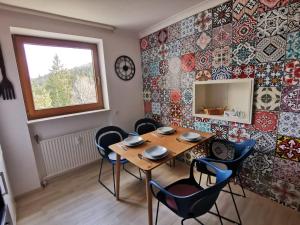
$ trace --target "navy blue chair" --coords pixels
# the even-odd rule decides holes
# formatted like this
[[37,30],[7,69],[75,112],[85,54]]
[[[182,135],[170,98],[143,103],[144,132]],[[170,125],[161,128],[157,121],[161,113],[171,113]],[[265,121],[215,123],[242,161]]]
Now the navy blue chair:
[[[158,220],[159,206],[160,202],[167,207],[177,215],[182,218],[181,223],[183,225],[184,221],[191,218],[195,219],[199,224],[204,224],[196,218],[206,213],[210,213],[214,215],[218,216],[222,225],[222,218],[219,213],[219,211],[215,203],[218,197],[220,192],[223,188],[228,182],[231,176],[232,171],[228,170],[222,170],[208,162],[201,159],[193,159],[190,169],[190,174],[189,178],[184,179],[176,181],[175,183],[171,184],[164,188],[159,185],[158,183],[153,180],[150,181],[150,186],[153,194],[158,200],[155,224],[157,225]],[[215,173],[216,179],[216,184],[205,189],[199,185],[194,176],[194,168],[196,164],[198,170],[202,168],[205,172],[208,168]],[[215,205],[216,207],[217,213],[212,212],[208,211]]]
[[[112,194],[115,195],[115,172],[114,167],[116,163],[116,153],[110,150],[109,147],[111,145],[119,142],[128,137],[128,135],[125,131],[118,127],[114,126],[107,126],[97,131],[95,138],[95,142],[96,146],[101,158],[100,165],[100,169],[98,178],[98,182]],[[102,167],[103,165],[104,160],[106,160],[112,165],[113,179],[113,186],[114,190],[113,191],[108,188],[101,180]],[[138,177],[129,171],[125,168],[125,164],[129,162],[125,159],[121,158],[120,162],[123,166],[123,168],[125,171],[133,176],[138,179],[141,180],[141,173],[139,169],[139,177]]]
[[154,120],[150,118],[145,118],[141,119],[140,118],[137,122],[136,120],[135,126],[134,124],[135,132],[139,135],[141,135],[150,132],[154,131],[161,126],[160,125],[160,124]]
[[[208,157],[203,158],[204,160],[214,164],[216,166],[223,169],[227,169],[232,170],[231,178],[238,180],[243,193],[243,195],[238,194],[233,192],[230,183],[228,182],[229,191],[225,190],[222,191],[230,193],[232,198],[237,215],[239,220],[238,224],[242,224],[238,209],[233,195],[239,196],[246,197],[246,196],[240,175],[240,172],[242,168],[243,163],[248,156],[254,151],[254,147],[256,142],[250,139],[240,143],[235,143],[230,141],[224,140],[213,140],[210,145],[209,153]],[[207,171],[208,178],[207,183],[211,183],[210,176],[214,176],[214,174]],[[229,151],[233,151],[232,154],[223,153]],[[228,155],[232,155],[232,158],[230,159],[227,158]],[[201,181],[201,175],[200,178],[199,184]],[[228,220],[232,222],[234,221]]]

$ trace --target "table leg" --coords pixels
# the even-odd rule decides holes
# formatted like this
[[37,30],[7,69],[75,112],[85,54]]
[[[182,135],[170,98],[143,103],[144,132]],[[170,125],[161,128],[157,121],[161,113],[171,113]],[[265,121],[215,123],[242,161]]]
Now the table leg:
[[151,171],[149,170],[150,171],[145,171],[146,175],[146,194],[147,198],[148,212],[148,225],[153,225],[153,220],[152,203],[152,194],[151,192],[149,183],[151,179]]
[[120,161],[120,155],[118,154],[116,154],[116,199],[119,200],[120,184],[120,166],[121,168]]

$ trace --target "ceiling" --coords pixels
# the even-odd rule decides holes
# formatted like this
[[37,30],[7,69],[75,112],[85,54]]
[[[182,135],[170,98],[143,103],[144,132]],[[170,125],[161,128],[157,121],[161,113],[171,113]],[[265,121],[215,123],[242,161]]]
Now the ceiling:
[[129,30],[135,32],[139,32],[171,16],[200,3],[205,0],[0,0],[0,3],[46,12],[95,22],[111,25],[121,29]]

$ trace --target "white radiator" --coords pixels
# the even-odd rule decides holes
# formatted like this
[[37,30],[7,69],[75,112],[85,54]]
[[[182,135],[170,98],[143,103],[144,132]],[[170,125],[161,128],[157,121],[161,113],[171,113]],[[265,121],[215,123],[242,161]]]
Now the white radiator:
[[99,159],[99,154],[95,146],[94,138],[98,128],[94,128],[96,129],[87,130],[58,137],[53,138],[40,141],[41,153],[45,170],[45,175],[44,179],[52,177],[63,173],[67,171],[87,164]]

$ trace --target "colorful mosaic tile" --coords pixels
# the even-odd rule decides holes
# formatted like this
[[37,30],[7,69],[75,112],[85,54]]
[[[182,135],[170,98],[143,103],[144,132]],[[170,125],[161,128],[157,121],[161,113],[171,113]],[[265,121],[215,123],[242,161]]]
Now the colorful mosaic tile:
[[169,57],[178,56],[180,56],[181,52],[182,44],[180,40],[177,40],[173,41],[167,44],[168,52]]
[[292,33],[290,33],[288,34],[287,39],[287,47],[286,58],[289,59],[300,59],[300,31]]
[[182,95],[181,94],[181,93],[180,89],[172,89],[170,93],[170,99],[172,103],[180,103]]
[[149,101],[144,101],[144,109],[145,113],[152,112],[152,103]]
[[184,37],[194,34],[195,30],[194,31],[195,17],[193,16],[187,18],[182,20],[181,23],[181,37]]
[[180,79],[180,84],[181,84],[180,86],[182,89],[191,88],[193,83],[195,80],[195,73],[193,70],[192,72],[184,73],[181,74]]
[[282,135],[293,137],[300,138],[300,115],[299,113],[285,112],[281,112],[280,115],[279,120],[278,133]]
[[257,23],[254,17],[245,15],[239,20],[238,21],[234,21],[233,26],[233,42],[234,44],[238,44],[242,42],[251,41],[255,39],[256,35],[256,25]]
[[[171,106],[171,115],[172,121],[170,122],[175,122],[175,120],[173,119],[178,119],[182,118],[182,116],[181,105],[177,103],[172,103]],[[178,120],[176,123],[179,124],[180,127],[180,123]]]
[[181,38],[181,25],[178,21],[177,23],[173,24],[168,27],[168,40],[166,41],[171,42],[177,40]]
[[273,176],[275,179],[279,179],[293,184],[299,185],[300,175],[300,163],[298,162],[293,161],[285,159],[275,157],[274,159]]
[[260,39],[257,44],[256,49],[256,58],[258,62],[274,62],[282,60],[285,58],[286,41],[284,36],[279,35],[266,38]]
[[226,24],[226,25],[214,28],[213,27],[212,34],[212,38],[213,36],[212,43],[213,47],[219,47],[227,45],[230,45],[232,40],[232,24],[230,23],[228,24]]
[[211,123],[205,122],[194,122],[194,129],[198,130],[202,132],[211,132]]
[[257,25],[257,37],[259,38],[263,38],[271,36],[285,34],[288,30],[287,16],[288,14],[288,8],[284,7],[283,7],[276,9],[258,14]]
[[211,132],[215,133],[217,138],[222,139],[227,139],[228,137],[228,126],[213,124],[211,124]]
[[194,70],[195,66],[195,55],[192,53],[188,53],[190,54],[186,54],[181,57],[181,67],[183,71],[188,72],[192,72],[190,71]]
[[264,132],[274,132],[277,128],[277,123],[278,117],[277,113],[264,111],[254,112],[254,122],[253,127],[257,130]]
[[209,48],[211,44],[211,40],[212,40],[210,32],[207,32],[206,31],[199,33],[197,36],[196,42],[196,46],[197,46],[199,50],[204,50]]
[[158,43],[162,45],[163,44],[167,43],[168,39],[168,29],[166,28],[164,28],[160,30],[157,35],[158,35]]
[[163,44],[159,46],[158,51],[158,57],[159,61],[163,60],[167,58],[169,54],[168,46],[165,44]]
[[140,47],[142,51],[143,51],[149,48],[148,37],[145,37],[141,39],[140,42]]
[[158,102],[160,99],[160,94],[158,89],[156,89],[152,91],[152,101],[154,102]]
[[231,67],[227,67],[222,65],[218,68],[213,68],[212,71],[212,78],[213,80],[226,79],[231,79],[232,77],[232,69]]
[[195,80],[196,79],[198,81],[202,81],[211,80],[212,78],[211,72],[208,70],[200,70],[202,71],[198,71],[196,74]]
[[166,117],[169,119],[166,120],[165,118],[165,121],[169,121],[170,108],[169,104],[162,104],[161,107],[161,112],[162,118]]
[[263,12],[275,9],[279,7],[286,6],[288,4],[288,0],[259,0],[260,4],[259,5],[258,12]]
[[153,48],[158,46],[158,38],[157,33],[152,33],[154,34],[150,34],[148,37],[149,48]]
[[258,87],[255,89],[254,96],[254,103],[255,109],[260,110],[278,111],[280,108],[281,89],[278,87]]
[[188,36],[182,39],[181,42],[182,44],[181,55],[190,53],[194,53],[196,48],[196,43],[195,39],[196,40],[194,35],[189,35],[191,36]]
[[299,30],[300,28],[300,1],[293,4],[290,4],[289,7],[288,22],[289,32],[293,32]]
[[154,62],[150,63],[150,70],[149,72],[150,76],[158,76],[159,74],[159,62]]
[[272,175],[272,171],[273,163],[272,156],[267,155],[256,152],[255,152],[247,158],[244,163],[246,168],[251,168],[252,171],[251,172],[255,174],[256,173],[266,177],[271,177]]
[[251,139],[253,139],[257,142],[256,143],[254,147],[256,152],[263,154],[273,155],[274,151],[276,147],[276,135],[277,134],[264,132],[254,131],[251,135]]
[[285,75],[283,78],[283,84],[286,85],[296,85],[300,84],[300,61],[298,60],[289,60],[291,61],[287,61],[285,65]]
[[244,128],[232,127],[230,125],[229,129],[228,140],[235,142],[242,142],[247,139],[250,139],[251,131],[249,131]]
[[244,14],[252,16],[256,11],[258,7],[257,0],[234,0],[233,3],[233,18],[237,20],[240,20]]
[[229,2],[226,2],[213,8],[212,11],[212,26],[215,27],[216,27],[230,23],[231,23],[232,19],[232,1],[227,1]]
[[[192,103],[189,99],[190,97],[189,93],[184,93],[184,92],[183,90],[182,99],[183,99],[182,108],[183,119],[184,119],[186,124],[187,124],[187,120],[188,120],[192,123],[188,123],[191,125],[191,128],[194,121],[193,120]],[[184,103],[184,101],[188,101],[188,103]],[[192,91],[191,89],[188,91]]]
[[283,111],[296,112],[300,112],[300,86],[288,86],[283,88],[281,102],[281,110]]
[[212,14],[211,10],[206,10],[197,14],[195,20],[195,27],[196,31],[201,32],[212,28]]
[[169,104],[170,102],[170,90],[168,89],[161,89],[160,94],[160,99],[163,104]]
[[[254,174],[250,172],[244,176],[246,177],[242,176],[242,181],[245,188],[258,194],[265,197],[269,197],[270,195],[270,184],[266,184],[264,183],[268,183],[268,179],[267,179],[263,176],[259,174]],[[248,171],[251,171],[249,168]],[[242,173],[244,172],[243,170]]]
[[[165,75],[169,70],[168,60],[163,60],[159,62],[159,71],[160,75]],[[145,74],[145,71],[144,72]]]
[[170,73],[166,74],[163,78],[163,81],[162,81],[164,84],[164,88],[168,89],[179,88],[181,87],[181,83],[180,76],[179,74],[175,74]]
[[195,68],[198,70],[210,69],[212,66],[212,54],[211,50],[207,50],[205,51],[200,51],[196,52],[195,56],[196,66]]
[[185,89],[184,91],[183,89],[182,96],[182,100],[184,104],[192,104],[193,95],[192,90],[193,89]]
[[261,63],[256,66],[256,73],[255,71],[256,76],[255,77],[256,81],[256,85],[265,87],[276,86],[281,86],[284,73],[284,63],[282,62],[269,62],[267,63]]
[[232,57],[233,63],[234,65],[251,64],[255,63],[255,42],[245,42],[237,45],[233,45],[232,52]]
[[243,64],[239,66],[233,66],[232,71],[232,78],[236,79],[245,78],[254,78],[255,74],[255,65],[249,65]]
[[281,180],[277,179],[279,180],[274,180],[271,187],[271,192],[274,197],[273,199],[283,205],[299,210],[300,206],[300,192],[299,187],[297,188],[294,184],[288,183],[285,181]]
[[212,53],[212,57],[213,61],[212,60],[212,65],[214,68],[218,68],[222,66],[229,67],[231,64],[231,48],[228,46],[223,47],[215,48]]
[[160,103],[158,102],[152,102],[152,112],[153,114],[157,114],[160,115]]
[[229,122],[224,120],[212,119],[209,121],[213,124],[221,125],[228,126],[229,126]]
[[173,74],[179,74],[179,73],[181,70],[181,59],[178,57],[171,57],[173,58],[169,58],[168,63],[169,67],[169,71]]
[[295,161],[300,162],[300,139],[284,136],[279,135],[277,141],[276,156],[287,159]]

